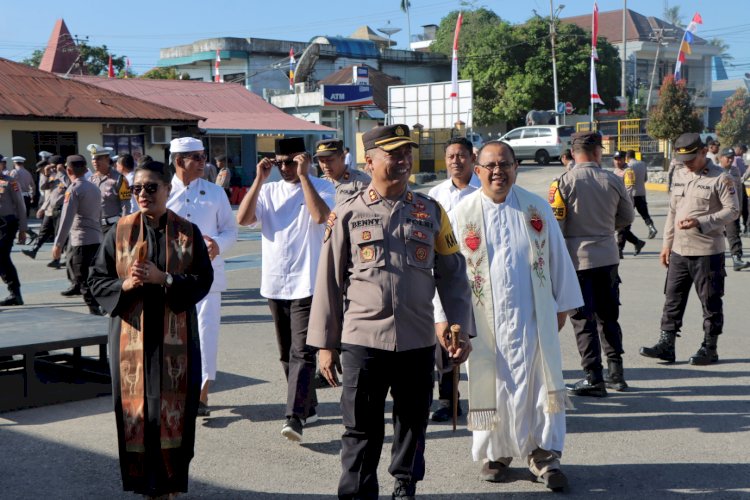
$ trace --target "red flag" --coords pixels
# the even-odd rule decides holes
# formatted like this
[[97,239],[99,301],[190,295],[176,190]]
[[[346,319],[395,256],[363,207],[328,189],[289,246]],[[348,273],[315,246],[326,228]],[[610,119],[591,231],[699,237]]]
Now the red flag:
[[219,71],[221,58],[220,60],[220,52],[217,48],[216,52],[215,71],[215,82],[221,82],[220,72]]
[[697,24],[703,24],[702,19],[699,13],[696,12],[693,18],[692,17],[692,22],[694,22]]
[[457,56],[459,35],[462,23],[462,13],[460,12],[458,16],[454,36],[452,56],[452,68],[451,72],[452,82],[452,87],[450,97],[454,99],[458,97],[458,60]]
[[113,65],[112,61],[112,57],[113,56],[109,55],[108,68],[108,78],[114,78],[115,76],[114,68]]

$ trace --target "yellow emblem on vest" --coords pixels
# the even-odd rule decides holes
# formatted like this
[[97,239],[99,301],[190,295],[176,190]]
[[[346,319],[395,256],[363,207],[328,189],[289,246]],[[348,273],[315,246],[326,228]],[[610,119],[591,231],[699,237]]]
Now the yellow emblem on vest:
[[567,208],[563,199],[559,191],[559,180],[554,180],[549,189],[548,199],[554,215],[557,220],[562,220],[566,218],[567,212]]
[[635,172],[631,169],[627,169],[625,172],[623,177],[624,181],[626,187],[631,187],[635,185]]

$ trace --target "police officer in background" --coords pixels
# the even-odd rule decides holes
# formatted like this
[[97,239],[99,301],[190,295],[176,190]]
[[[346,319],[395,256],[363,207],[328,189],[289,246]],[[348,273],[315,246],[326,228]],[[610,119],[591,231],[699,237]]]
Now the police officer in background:
[[[573,133],[572,149],[576,166],[562,175],[550,188],[549,199],[564,236],[577,273],[585,304],[571,318],[586,377],[567,388],[572,395],[604,397],[607,386],[618,391],[627,388],[623,372],[622,353],[622,333],[619,323],[619,255],[614,233],[632,224],[634,217],[633,207],[622,180],[613,173],[601,168],[602,146],[601,136],[595,132]],[[602,347],[607,357],[608,377],[604,379],[601,353]]]
[[664,304],[660,338],[654,346],[640,348],[640,355],[670,362],[675,362],[675,340],[682,326],[682,321],[691,286],[695,285],[703,310],[704,340],[696,354],[689,359],[691,365],[705,365],[718,361],[717,339],[723,328],[723,310],[722,297],[724,292],[725,268],[725,256],[724,227],[739,216],[739,206],[734,182],[724,171],[707,160],[706,148],[698,133],[686,133],[678,137],[674,144],[676,158],[684,164],[684,168],[675,171],[667,216],[660,260],[667,269]]
[[[626,162],[626,153],[623,151],[616,151],[613,153],[614,173],[623,179],[627,192],[632,202],[634,198],[635,186],[635,173],[632,168]],[[624,249],[627,241],[631,243],[635,246],[634,256],[638,256],[647,243],[641,240],[631,231],[632,225],[629,225],[617,232],[617,240],[620,260],[624,258]]]
[[634,207],[641,216],[649,230],[648,239],[652,239],[656,236],[658,232],[649,213],[646,197],[647,195],[646,184],[648,176],[648,172],[646,164],[642,161],[636,158],[636,153],[633,149],[626,152],[626,159],[628,166],[633,173],[632,180],[625,178],[626,187],[628,187],[629,180],[633,184],[631,189]]
[[[135,172],[134,173],[135,165],[135,160],[132,154],[125,153],[117,156],[115,167],[118,173],[125,178],[129,187],[133,185]],[[139,210],[138,204],[135,196],[131,191],[131,196],[129,213],[133,213]]]
[[66,170],[71,182],[65,194],[60,222],[52,251],[52,258],[59,260],[65,241],[69,239],[70,249],[68,256],[73,282],[72,288],[60,293],[64,296],[72,296],[81,293],[90,313],[96,315],[103,315],[102,311],[93,296],[87,283],[89,268],[93,261],[103,237],[101,221],[101,195],[98,187],[86,180],[85,175],[88,170],[85,158],[79,155],[71,155],[66,158]]
[[[418,146],[411,139],[406,124],[373,128],[363,135],[367,164],[371,166],[372,182],[366,190],[342,203],[329,216],[318,268],[308,330],[307,344],[319,347],[320,370],[332,386],[339,385],[335,372],[343,367],[341,409],[345,431],[342,437],[342,473],[338,488],[339,498],[378,498],[377,466],[384,439],[384,405],[389,388],[393,399],[394,436],[389,471],[396,479],[392,498],[414,498],[417,482],[423,479],[425,471],[424,452],[426,427],[432,398],[435,339],[432,300],[436,286],[450,322],[463,326],[458,350],[449,345],[446,331],[437,338],[459,364],[467,358],[471,343],[468,336],[474,329],[470,290],[465,275],[465,264],[446,213],[436,201],[407,188],[412,165],[412,147]],[[337,349],[343,351],[339,365]]]
[[[725,233],[732,257],[734,271],[740,271],[750,266],[750,262],[746,262],[742,260],[743,250],[742,246],[740,220],[740,215],[735,220],[726,225],[725,229]],[[724,171],[735,182],[735,189],[738,199],[738,205],[741,211],[742,204],[741,201],[741,192],[744,187],[738,167],[734,162],[735,153],[733,148],[726,148],[720,152],[719,165]]]
[[17,180],[0,172],[0,276],[10,292],[9,296],[0,302],[0,306],[24,305],[20,290],[20,282],[17,271],[11,259],[11,251],[17,232],[19,244],[24,244],[26,239],[27,221],[26,208],[19,184]]
[[12,160],[14,164],[14,168],[10,173],[10,177],[14,178],[18,183],[23,197],[27,212],[27,217],[32,203],[32,199],[36,190],[34,180],[32,174],[25,168],[25,158],[21,156],[14,156]]
[[363,172],[352,169],[345,164],[345,155],[343,147],[343,141],[336,139],[326,139],[317,142],[315,148],[315,153],[314,158],[317,159],[323,174],[323,178],[333,183],[336,191],[335,203],[339,204],[350,197],[362,191],[369,185],[371,180],[370,176]]
[[232,179],[231,171],[228,164],[228,159],[226,155],[222,154],[217,156],[215,159],[217,165],[218,171],[215,184],[222,188],[226,194],[228,198],[231,198],[231,177]]
[[121,217],[130,213],[132,197],[129,185],[125,177],[119,174],[113,167],[111,157],[112,149],[95,144],[86,146],[91,155],[95,173],[88,180],[99,188],[101,195],[101,220],[102,232],[105,233],[116,224]]
[[709,138],[707,143],[708,149],[706,154],[706,158],[711,161],[715,165],[719,165],[719,151],[721,145],[719,141],[712,139],[714,138]]

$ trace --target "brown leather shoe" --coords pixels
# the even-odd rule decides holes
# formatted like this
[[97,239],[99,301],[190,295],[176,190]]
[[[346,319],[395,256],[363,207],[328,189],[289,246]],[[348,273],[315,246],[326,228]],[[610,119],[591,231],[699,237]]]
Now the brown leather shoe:
[[490,482],[500,482],[504,481],[508,467],[503,462],[486,461],[482,464],[480,476],[482,480]]
[[568,486],[568,482],[567,478],[561,470],[557,469],[549,470],[538,477],[538,481],[544,483],[545,486],[555,492],[562,492]]

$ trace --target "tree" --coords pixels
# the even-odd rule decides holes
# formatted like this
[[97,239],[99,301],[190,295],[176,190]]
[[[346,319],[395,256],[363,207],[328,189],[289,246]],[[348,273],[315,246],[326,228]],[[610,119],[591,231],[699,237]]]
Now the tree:
[[400,5],[401,10],[406,13],[407,19],[407,31],[408,33],[407,50],[410,50],[411,38],[410,11],[411,4],[410,0],[401,0]]
[[[512,26],[489,9],[480,8],[465,12],[459,42],[459,71],[461,79],[473,79],[473,117],[478,125],[488,125],[503,121],[519,122],[530,109],[554,109],[549,18],[534,17],[522,25]],[[587,42],[591,36],[574,24],[557,24],[556,51],[559,94],[562,100],[570,101],[577,109],[589,109],[590,46]],[[617,50],[603,39],[598,42],[599,63],[597,67],[598,87],[609,109],[617,107],[615,96],[619,95],[620,64]],[[449,55],[452,49],[453,35],[458,12],[453,12],[441,20],[431,51]]]
[[175,67],[158,67],[150,70],[142,74],[139,78],[148,79],[179,79],[188,80],[191,76],[187,73],[178,73]]
[[720,138],[722,143],[731,145],[750,142],[750,96],[745,88],[741,87],[732,95],[725,102],[721,112],[722,116],[720,121],[716,126],[716,131]]
[[672,7],[665,6],[663,14],[666,21],[675,26],[681,28],[685,27],[682,14],[680,12],[680,7],[681,6],[677,5]]
[[720,58],[725,62],[729,62],[735,58],[729,53],[730,46],[722,39],[714,37],[709,40],[708,43],[710,45],[719,48],[720,52],[716,57]]
[[80,54],[80,61],[86,69],[88,74],[97,76],[102,75],[106,75],[108,70],[109,57],[112,56],[112,62],[115,72],[121,72],[126,66],[125,56],[117,56],[110,53],[106,45],[98,46],[90,46],[85,41],[78,43],[77,48]]
[[22,60],[21,63],[37,68],[38,68],[44,55],[44,51],[40,49],[35,49],[31,56]]
[[676,83],[673,76],[669,75],[664,80],[660,90],[658,103],[649,111],[647,126],[647,133],[654,138],[666,140],[671,143],[681,134],[691,132],[700,132],[704,126],[702,120],[695,110],[684,79]]

